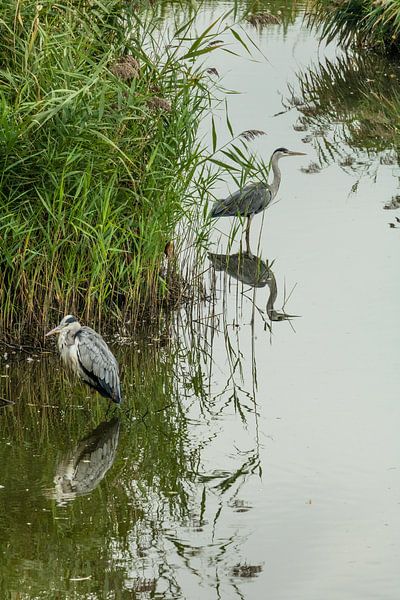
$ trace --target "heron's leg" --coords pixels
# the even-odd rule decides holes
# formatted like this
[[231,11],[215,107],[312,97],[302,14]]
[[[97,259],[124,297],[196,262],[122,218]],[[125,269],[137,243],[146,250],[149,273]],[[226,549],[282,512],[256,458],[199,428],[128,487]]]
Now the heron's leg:
[[249,215],[247,218],[246,235],[245,234],[246,244],[246,252],[249,254],[251,254],[250,243],[250,231],[251,223],[253,215]]

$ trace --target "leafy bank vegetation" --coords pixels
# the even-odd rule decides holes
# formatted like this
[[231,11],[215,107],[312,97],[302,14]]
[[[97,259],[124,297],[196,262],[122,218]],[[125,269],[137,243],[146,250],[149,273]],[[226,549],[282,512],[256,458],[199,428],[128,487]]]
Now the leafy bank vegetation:
[[[199,149],[196,140],[197,124],[209,105],[209,94],[201,68],[193,64],[210,40],[206,37],[187,43],[190,22],[176,33],[174,45],[159,39],[154,20],[140,20],[135,3],[65,0],[61,3],[0,0],[0,330],[3,339],[40,338],[46,328],[64,313],[73,311],[95,325],[102,319],[136,323],[143,315],[157,314],[160,304],[168,298],[168,283],[161,269],[166,245],[173,238],[176,225],[190,206],[188,191],[195,173]],[[186,49],[179,41],[186,36]]]

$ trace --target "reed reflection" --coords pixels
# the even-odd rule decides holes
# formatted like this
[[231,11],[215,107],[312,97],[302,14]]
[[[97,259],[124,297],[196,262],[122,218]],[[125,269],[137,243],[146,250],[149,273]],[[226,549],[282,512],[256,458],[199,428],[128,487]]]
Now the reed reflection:
[[[313,144],[318,153],[321,166],[337,163],[344,169],[360,174],[366,173],[375,174],[381,164],[398,164],[399,130],[399,99],[398,90],[400,74],[399,66],[373,53],[356,54],[349,52],[332,61],[327,60],[299,74],[297,86],[289,86],[290,94],[286,104],[289,109],[295,108],[299,114],[294,130],[305,132],[304,142]],[[312,168],[307,173],[316,172]]]
[[58,465],[54,479],[54,489],[46,492],[47,496],[56,500],[58,505],[63,505],[67,502],[73,500],[78,496],[89,494],[97,487],[113,464],[115,459],[119,440],[120,422],[116,417],[108,421],[103,421],[90,433],[79,441],[76,445],[63,459]]

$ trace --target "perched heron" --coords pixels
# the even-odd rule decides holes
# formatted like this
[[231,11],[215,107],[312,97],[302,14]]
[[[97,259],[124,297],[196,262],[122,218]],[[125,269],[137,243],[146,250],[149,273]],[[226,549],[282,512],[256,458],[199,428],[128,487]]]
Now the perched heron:
[[247,248],[249,248],[249,237],[251,221],[253,216],[263,211],[272,201],[276,197],[279,187],[281,179],[281,174],[278,163],[281,158],[288,156],[296,156],[305,155],[305,153],[291,151],[285,148],[281,147],[273,152],[270,163],[273,173],[273,180],[271,184],[267,184],[263,182],[254,182],[247,185],[233,194],[222,200],[217,200],[212,207],[210,214],[211,218],[227,216],[245,216],[248,220],[246,230],[246,240]]
[[83,381],[102,395],[116,403],[122,402],[118,363],[103,338],[91,328],[80,324],[76,317],[67,314],[62,320],[59,325],[47,333],[46,337],[51,335],[58,334],[58,346],[62,360],[66,366]]

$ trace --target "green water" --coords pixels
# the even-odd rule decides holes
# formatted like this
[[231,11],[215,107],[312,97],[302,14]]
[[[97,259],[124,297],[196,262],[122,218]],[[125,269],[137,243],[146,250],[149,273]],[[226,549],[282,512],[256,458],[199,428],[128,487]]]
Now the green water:
[[[62,597],[75,591],[83,594],[91,592],[101,599],[110,591],[117,597],[129,597],[127,589],[154,588],[162,572],[153,569],[156,562],[164,563],[162,579],[172,594],[174,579],[164,545],[175,520],[192,525],[196,518],[190,489],[196,479],[200,450],[189,441],[186,412],[176,391],[174,371],[177,359],[174,349],[153,350],[148,346],[139,354],[131,348],[119,352],[124,374],[126,403],[132,411],[107,409],[107,403],[88,397],[85,389],[62,379],[57,359],[41,357],[29,363],[11,364],[8,390],[17,393],[16,406],[1,410],[1,501],[3,514],[1,533],[3,558],[1,564],[1,596],[22,591],[24,597]],[[187,393],[193,392],[193,384],[187,384]]]
[[[231,259],[225,258],[232,224],[228,218],[216,221],[209,241],[210,259],[205,258],[204,284],[207,300],[175,314],[159,333],[126,345],[109,340],[121,365],[125,404],[118,410],[65,375],[53,347],[45,355],[7,351],[0,363],[0,396],[16,402],[0,409],[0,598],[93,599],[113,598],[207,599],[350,600],[370,598],[397,600],[399,585],[399,422],[400,418],[398,352],[400,340],[398,250],[397,211],[382,210],[397,193],[398,169],[395,122],[387,108],[396,98],[397,68],[370,55],[360,58],[343,55],[339,48],[319,46],[315,32],[308,31],[297,3],[273,4],[270,8],[283,11],[282,24],[257,31],[246,25],[245,30],[264,52],[256,61],[227,54],[211,57],[227,88],[243,92],[229,97],[231,122],[237,131],[258,127],[269,134],[253,142],[255,150],[267,157],[279,145],[306,152],[307,157],[286,160],[277,204],[254,220],[251,243],[261,261],[238,259],[240,234],[230,248]],[[200,12],[197,23],[200,30],[227,7],[215,5]],[[218,182],[217,196],[232,188],[232,181]],[[220,135],[224,135],[223,120],[215,119]]]

